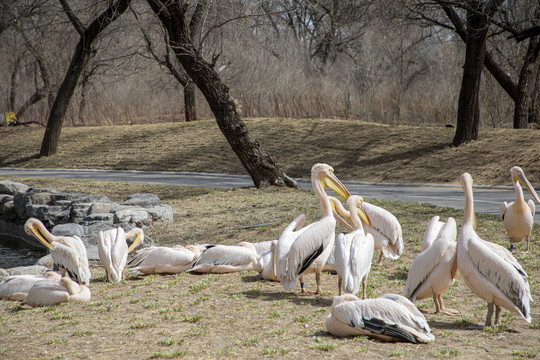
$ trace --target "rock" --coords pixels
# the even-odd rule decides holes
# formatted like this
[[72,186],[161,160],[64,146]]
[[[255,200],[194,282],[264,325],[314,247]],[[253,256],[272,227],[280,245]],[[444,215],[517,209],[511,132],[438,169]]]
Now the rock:
[[85,235],[84,227],[78,224],[71,223],[67,223],[65,224],[60,224],[53,227],[51,231],[52,234],[58,236],[71,236],[75,235],[81,237],[79,238],[83,238]]
[[0,267],[0,281],[3,281],[7,276],[8,278],[9,274],[5,269],[1,269]]
[[98,213],[108,213],[112,212],[112,211],[117,204],[109,202],[103,202],[105,203],[99,202],[95,202],[97,203],[92,203],[88,211],[88,215]]
[[136,226],[144,229],[149,227],[152,223],[152,216],[143,208],[136,207],[132,209],[126,209],[118,211],[114,214],[114,224],[132,224]]
[[158,221],[158,220],[170,222],[173,222],[173,211],[171,207],[167,205],[157,205],[159,206],[154,206],[148,209],[148,213],[152,216],[153,221]]
[[33,275],[41,275],[50,270],[50,269],[44,266],[38,265],[33,265],[31,266],[21,266],[8,269],[7,270],[10,275],[26,275],[24,274]]
[[80,224],[84,226],[87,225],[91,225],[97,223],[103,223],[112,227],[113,223],[113,219],[114,215],[110,213],[95,213],[93,214],[88,215],[84,218],[83,218]]
[[9,180],[4,180],[0,181],[0,194],[5,194],[14,195],[18,193],[25,193],[30,187],[27,185]]
[[52,255],[51,254],[47,254],[49,255],[44,256],[38,260],[35,264],[36,265],[43,266],[49,269],[53,269],[54,267],[54,263],[52,259]]
[[90,212],[93,205],[94,204],[88,203],[75,203],[77,204],[72,204],[70,208],[70,222],[74,223],[78,223],[84,219]]
[[154,194],[142,193],[137,193],[130,195],[129,195],[124,202],[139,201],[137,200],[151,202],[152,206],[159,205],[161,204],[158,196]]

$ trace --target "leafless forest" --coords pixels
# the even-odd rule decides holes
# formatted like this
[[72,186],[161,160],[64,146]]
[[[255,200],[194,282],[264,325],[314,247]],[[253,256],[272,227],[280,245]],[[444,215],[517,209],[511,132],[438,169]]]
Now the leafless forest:
[[[456,33],[435,0],[428,7],[416,1],[383,0],[379,1],[221,0],[205,2],[199,29],[192,40],[205,59],[212,64],[234,98],[243,117],[326,117],[353,118],[386,123],[422,125],[455,124],[464,63],[465,43]],[[184,121],[184,84],[177,79],[185,74],[167,46],[167,34],[146,1],[134,0],[123,14],[102,32],[94,43],[91,56],[82,73],[64,121],[64,125],[127,124],[172,121]],[[70,10],[84,25],[89,23],[113,1],[47,0],[0,0],[0,112],[15,111],[22,121],[34,121],[45,125],[57,91],[63,80],[80,35],[69,18]],[[480,91],[481,126],[512,127],[514,101],[488,72],[484,69]],[[517,42],[503,27],[492,26],[487,41],[487,51],[510,78],[517,83],[530,40]],[[537,19],[538,5],[534,5],[536,12],[524,7],[529,1],[511,2],[506,6],[517,10],[507,16],[517,28],[525,28]],[[202,95],[197,93],[197,117],[208,118],[213,116]],[[196,3],[190,1],[188,11],[194,11]]]

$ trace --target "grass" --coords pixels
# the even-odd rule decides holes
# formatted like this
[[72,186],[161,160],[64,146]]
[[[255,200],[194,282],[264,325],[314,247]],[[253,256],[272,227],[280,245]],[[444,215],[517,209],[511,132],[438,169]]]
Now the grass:
[[[343,339],[333,337],[326,331],[325,320],[337,291],[335,275],[323,274],[323,294],[300,294],[298,288],[286,292],[278,283],[261,281],[255,272],[217,275],[130,275],[120,283],[112,285],[105,281],[104,271],[99,262],[92,262],[91,302],[84,304],[73,303],[35,309],[0,300],[1,358],[19,358],[22,351],[27,358],[93,358],[114,359],[150,357],[156,358],[279,357],[290,359],[359,357],[372,359],[399,358],[475,358],[480,344],[492,356],[504,358],[528,358],[538,351],[540,255],[540,229],[534,226],[532,254],[514,253],[529,275],[534,300],[531,311],[533,322],[529,325],[518,316],[502,312],[503,330],[477,329],[485,322],[486,303],[470,292],[460,277],[444,297],[445,303],[462,312],[459,318],[433,314],[433,302],[427,299],[416,304],[427,319],[436,337],[435,343],[421,345],[384,343],[364,336]],[[289,174],[306,178],[313,161],[332,163],[341,179],[376,181],[414,181],[423,173],[427,182],[454,182],[463,170],[471,171],[476,178],[508,186],[509,159],[503,156],[500,147],[511,152],[513,142],[536,145],[538,134],[521,133],[507,137],[505,130],[488,131],[505,138],[493,143],[496,148],[482,149],[486,142],[471,143],[456,149],[443,145],[451,140],[451,131],[444,129],[420,129],[326,120],[301,120],[294,122],[249,120],[248,125]],[[306,224],[316,220],[320,215],[319,202],[313,192],[279,188],[209,189],[134,183],[63,179],[18,178],[13,180],[37,187],[104,195],[119,202],[132,193],[153,193],[174,210],[174,223],[156,223],[144,233],[159,245],[202,243],[236,244],[241,241],[260,241],[277,239],[286,225],[300,213],[306,213]],[[0,129],[0,135],[10,152],[0,154],[0,166],[112,168],[230,172],[245,173],[237,159],[226,152],[229,146],[216,137],[212,123],[204,121],[196,124],[166,124],[153,127],[126,127],[122,136],[115,127],[67,128],[63,130],[60,153],[50,158],[30,159],[33,143],[39,134],[32,128]],[[384,259],[382,265],[372,265],[367,288],[368,297],[377,297],[387,293],[402,294],[408,268],[419,251],[425,226],[432,216],[454,217],[460,227],[463,211],[424,204],[373,199],[365,199],[392,212],[401,221],[405,242],[405,251],[398,261]],[[477,216],[478,234],[502,245],[507,245],[504,229],[498,217]],[[528,147],[520,161],[530,180],[537,188],[540,181],[538,159],[531,157]],[[293,138],[283,125],[299,126],[295,136],[303,144],[289,143]],[[264,223],[270,226],[232,230],[239,226]],[[306,288],[315,290],[313,275],[306,277]],[[335,127],[333,135],[324,140],[321,133]],[[189,149],[182,144],[184,140],[200,147]],[[195,142],[189,131],[201,130]],[[158,131],[164,134],[161,142],[155,142]],[[115,144],[111,139],[130,139]],[[67,142],[79,138],[77,146]],[[42,354],[44,344],[48,354]],[[339,226],[337,232],[347,231]]]

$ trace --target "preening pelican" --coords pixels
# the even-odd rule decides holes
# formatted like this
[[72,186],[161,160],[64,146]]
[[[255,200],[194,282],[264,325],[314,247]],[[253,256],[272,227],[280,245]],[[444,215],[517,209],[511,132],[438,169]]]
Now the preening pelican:
[[435,337],[431,334],[430,328],[425,318],[409,300],[402,296],[394,294],[387,294],[375,299],[362,300],[351,294],[347,294],[334,297],[331,312],[326,321],[327,329],[332,335],[342,337],[360,335],[368,335],[384,341],[404,341],[414,343],[425,343],[433,341]]
[[[401,255],[403,251],[403,244],[402,229],[400,223],[394,215],[385,209],[364,201],[362,205],[362,209],[366,216],[366,221],[362,215],[364,232],[373,236],[375,243],[375,250],[382,251],[377,263],[381,263],[383,255],[388,258],[394,259],[398,259]],[[334,198],[333,203],[338,212],[346,211],[338,200]]]
[[510,239],[511,245],[510,249],[513,250],[513,244],[521,242],[525,236],[527,243],[526,253],[530,251],[530,236],[534,222],[535,208],[535,204],[533,200],[529,200],[525,202],[521,185],[525,186],[537,202],[540,203],[540,198],[526,177],[523,171],[520,167],[515,166],[510,169],[513,184],[516,192],[516,200],[508,205],[506,201],[502,203],[500,209],[500,214],[507,233]]
[[[442,298],[442,294],[448,290],[454,282],[457,272],[457,257],[456,250],[457,244],[456,240],[457,228],[454,218],[449,217],[446,223],[440,222],[438,216],[434,216],[428,224],[424,237],[424,242],[429,246],[419,254],[410,266],[404,295],[413,302],[432,296],[436,309],[436,313],[442,312],[448,315],[458,315],[459,311],[445,308]],[[441,223],[443,224],[437,234],[436,231]]]
[[199,245],[190,245],[182,246],[178,245],[173,247],[160,247],[152,246],[138,250],[137,252],[129,262],[127,266],[132,271],[144,274],[177,273],[183,272],[189,269],[197,259],[206,247]]
[[274,267],[274,255],[273,253],[277,244],[277,240],[273,240],[270,249],[262,253],[256,265],[256,270],[261,274],[262,278],[266,280],[279,281],[275,274]]
[[491,326],[494,307],[495,307],[495,325],[499,324],[500,311],[502,307],[521,315],[527,322],[531,323],[530,308],[531,295],[526,272],[508,250],[501,246],[481,239],[475,231],[475,219],[472,180],[471,174],[465,173],[461,177],[461,185],[465,193],[465,201],[464,218],[458,238],[457,255],[458,269],[466,283],[473,292],[488,303],[488,311],[485,326]]
[[205,249],[187,272],[206,273],[224,273],[237,272],[247,270],[255,270],[256,263],[260,256],[257,253],[254,247],[251,243],[244,242],[237,245],[210,245]]
[[339,296],[343,290],[346,293],[357,294],[361,283],[363,288],[363,298],[366,299],[366,284],[372,261],[374,248],[374,240],[371,234],[365,234],[362,226],[362,222],[357,211],[362,211],[363,197],[352,194],[347,201],[349,212],[340,214],[351,220],[354,226],[354,230],[348,234],[339,234],[336,240],[335,251],[335,264],[338,277]]
[[42,275],[15,275],[5,278],[0,284],[0,299],[18,301],[22,301],[36,282],[54,279],[59,280],[61,279],[61,275],[55,272],[49,271]]
[[78,284],[67,277],[64,277],[59,280],[45,280],[35,283],[22,303],[35,307],[40,306],[49,306],[59,304],[63,302],[86,302],[90,300],[91,294],[89,288],[83,285]]
[[67,271],[71,278],[80,283],[87,285],[89,284],[91,277],[86,249],[82,241],[78,236],[74,235],[70,237],[66,236],[55,236],[49,232],[42,222],[35,218],[29,218],[26,222],[24,227],[27,234],[33,236],[49,249],[54,263],[58,265],[63,277]]
[[[344,198],[348,198],[350,194],[333,172],[333,168],[326,164],[315,164],[312,168],[311,176],[312,186],[320,201],[320,205],[323,215],[319,221],[311,224],[304,229],[298,229],[304,220],[299,216],[288,226],[278,241],[276,257],[276,261],[285,261],[276,265],[276,274],[281,281],[282,286],[287,290],[293,289],[300,277],[302,292],[306,291],[301,277],[309,273],[316,272],[317,294],[321,292],[321,272],[333,248],[335,240],[335,233],[336,221],[334,217],[330,201],[324,190],[329,187]],[[281,250],[283,241],[283,234],[287,239],[287,244],[291,244],[286,256]]]
[[[98,232],[98,255],[105,269],[108,281],[113,283],[122,280],[127,260],[128,255],[140,242],[144,240],[144,233],[142,229],[138,228],[134,228],[127,233],[126,234],[123,228],[119,227],[119,228]],[[131,238],[135,237],[134,241],[128,249],[126,240]]]

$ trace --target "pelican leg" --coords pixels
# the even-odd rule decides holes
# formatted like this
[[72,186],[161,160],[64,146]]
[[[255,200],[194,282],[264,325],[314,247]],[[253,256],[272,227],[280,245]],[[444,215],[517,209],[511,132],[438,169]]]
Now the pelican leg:
[[301,293],[308,293],[310,292],[305,289],[305,286],[304,282],[303,277],[299,277],[301,289]]
[[436,310],[435,313],[438,314],[441,310],[440,303],[439,305],[439,300],[437,294],[433,294],[433,299],[435,306]]
[[317,289],[315,293],[316,294],[320,294],[322,292],[321,283],[321,274],[318,270],[316,273],[316,277]]
[[381,264],[382,262],[383,255],[383,251],[381,250],[380,256],[378,260],[377,264]]
[[342,277],[338,275],[338,295],[341,295],[342,293]]
[[496,305],[495,308],[495,320],[494,325],[499,325],[500,323],[500,317],[501,309],[500,307]]
[[491,321],[493,314],[494,308],[494,304],[492,303],[488,303],[488,311],[486,319],[485,326],[491,326]]
[[442,312],[443,313],[450,316],[455,316],[460,314],[461,313],[457,310],[453,309],[445,308],[442,298],[442,294],[438,294],[439,307]]
[[367,276],[364,276],[364,277],[362,281],[363,291],[363,295],[362,299],[366,299],[366,294],[367,280]]
[[530,236],[531,235],[527,236],[526,235],[527,247],[525,251],[525,253],[527,253],[531,252],[530,247]]

